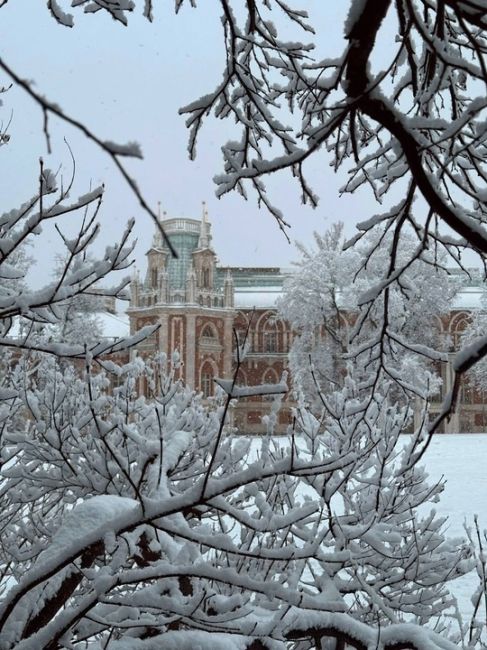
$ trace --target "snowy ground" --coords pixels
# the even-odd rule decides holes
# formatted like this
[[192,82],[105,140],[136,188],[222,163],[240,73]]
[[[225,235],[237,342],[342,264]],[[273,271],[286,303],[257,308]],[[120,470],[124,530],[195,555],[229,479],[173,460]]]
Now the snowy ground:
[[[478,515],[480,530],[487,529],[487,434],[448,434],[434,437],[422,461],[428,472],[430,482],[438,481],[443,477],[446,483],[440,503],[428,505],[427,509],[428,513],[433,505],[438,514],[448,517],[448,521],[445,525],[446,534],[450,537],[465,537],[464,523],[473,527],[474,515]],[[477,575],[471,574],[453,582],[450,589],[458,600],[459,609],[465,620],[469,620],[472,609],[470,597],[478,585]],[[255,439],[252,446],[255,452],[259,445]],[[478,616],[482,617],[483,611]]]
[[436,508],[439,513],[449,516],[450,525],[447,530],[451,536],[464,535],[463,522],[473,523],[473,516],[477,513],[481,527],[487,528],[487,434],[459,434],[451,435],[437,436],[433,438],[429,449],[424,458],[424,463],[429,472],[431,479],[440,479],[443,475],[446,480],[446,486],[440,502]]
[[[481,530],[487,527],[487,434],[459,434],[434,437],[424,460],[431,480],[439,480],[443,475],[446,480],[445,490],[436,508],[439,514],[448,516],[447,534],[452,537],[465,536],[463,524],[473,525],[474,515],[478,515]],[[458,598],[460,610],[464,616],[471,612],[470,597],[477,585],[476,577],[472,575],[455,581],[452,591]]]

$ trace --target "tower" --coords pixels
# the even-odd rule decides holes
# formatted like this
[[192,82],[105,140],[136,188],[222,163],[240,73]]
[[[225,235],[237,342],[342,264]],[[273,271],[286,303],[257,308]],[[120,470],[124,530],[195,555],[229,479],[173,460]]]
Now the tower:
[[232,275],[230,270],[228,268],[225,276],[223,292],[224,292],[224,308],[234,308],[234,284]]
[[193,264],[195,273],[199,304],[209,307],[214,306],[219,306],[219,297],[215,296],[216,255],[211,246],[211,228],[208,219],[208,214],[205,201],[203,202],[202,217],[200,224],[197,246],[192,253]]
[[159,331],[148,341],[141,342],[137,353],[148,356],[157,352],[169,353],[178,349],[182,363],[179,376],[189,387],[202,392],[208,397],[214,393],[214,377],[230,377],[232,366],[232,330],[235,313],[233,307],[233,281],[230,273],[218,267],[217,257],[212,247],[211,226],[206,205],[203,203],[201,220],[184,217],[165,218],[160,221],[161,226],[178,254],[177,258],[173,257],[160,232],[156,229],[151,247],[147,253],[147,269],[143,283],[134,280],[132,291],[132,301],[128,311],[132,332],[147,324],[160,324]]

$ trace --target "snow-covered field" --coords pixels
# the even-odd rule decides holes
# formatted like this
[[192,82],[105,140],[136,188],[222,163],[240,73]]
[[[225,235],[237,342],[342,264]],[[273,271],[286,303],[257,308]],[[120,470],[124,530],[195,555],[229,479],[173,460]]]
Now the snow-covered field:
[[[433,506],[439,515],[448,517],[448,521],[445,525],[445,532],[450,537],[465,537],[464,523],[472,527],[474,523],[474,515],[478,516],[480,530],[487,529],[487,433],[485,434],[452,434],[435,436],[422,461],[428,472],[430,482],[445,479],[445,488],[439,503],[426,506],[428,513]],[[470,598],[478,583],[476,575],[471,574],[453,582],[451,590],[458,600],[459,608],[463,616],[469,619],[472,609]],[[259,443],[255,439],[252,447],[257,450]],[[481,611],[478,617],[482,617]]]
[[[447,532],[450,537],[465,536],[463,524],[473,525],[474,515],[478,515],[480,530],[487,529],[487,434],[459,434],[454,435],[435,436],[432,441],[429,449],[424,458],[424,463],[432,480],[438,480],[443,476],[446,481],[445,489],[440,501],[435,507],[439,514],[448,516]],[[472,575],[455,581],[452,591],[457,596],[462,614],[467,615],[471,610],[470,597],[477,585],[476,576]]]
[[487,434],[458,434],[434,437],[423,461],[430,474],[430,478],[437,480],[444,476],[446,483],[445,490],[436,508],[438,512],[449,517],[448,531],[451,536],[464,535],[463,522],[473,523],[473,516],[477,513],[481,527],[487,528]]

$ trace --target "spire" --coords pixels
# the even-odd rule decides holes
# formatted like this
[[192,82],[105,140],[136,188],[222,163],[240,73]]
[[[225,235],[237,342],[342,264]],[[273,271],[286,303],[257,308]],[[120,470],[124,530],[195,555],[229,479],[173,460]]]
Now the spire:
[[[154,248],[158,249],[162,247],[162,240],[159,228],[156,226],[152,241],[152,248]],[[161,201],[157,201],[157,220],[160,224],[161,218]]]
[[205,200],[202,203],[203,210],[198,243],[198,249],[209,249],[211,240],[210,229],[210,225],[208,221],[208,213]]
[[138,303],[140,279],[139,273],[134,264],[132,272],[132,276],[130,284],[130,306],[138,306]]
[[[163,240],[161,234],[160,229],[156,226],[152,241],[152,247],[160,250],[163,246]],[[157,201],[157,220],[160,224],[163,219],[161,219],[161,201]],[[162,213],[162,217],[165,219],[168,213],[164,210]]]
[[228,268],[225,276],[224,283],[224,308],[234,308],[234,286],[233,277],[230,268]]

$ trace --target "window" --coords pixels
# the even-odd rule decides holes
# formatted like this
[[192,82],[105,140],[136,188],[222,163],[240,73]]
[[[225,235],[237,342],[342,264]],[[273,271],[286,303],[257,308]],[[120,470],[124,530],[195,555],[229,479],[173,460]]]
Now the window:
[[202,333],[202,337],[209,338],[215,338],[213,329],[212,329],[210,325],[206,325],[203,330]]
[[201,389],[205,398],[207,398],[213,395],[213,375],[209,372],[205,372],[202,374],[201,385]]
[[275,332],[266,332],[264,335],[264,352],[277,352],[277,336]]
[[469,324],[469,320],[465,317],[461,317],[453,323],[452,330],[452,339],[453,349],[457,350],[461,348],[461,340],[464,333]]
[[151,271],[151,284],[152,288],[156,288],[157,287],[158,279],[158,273],[157,269],[153,268]]
[[205,289],[210,287],[210,271],[208,268],[204,268],[202,272],[202,285]]

